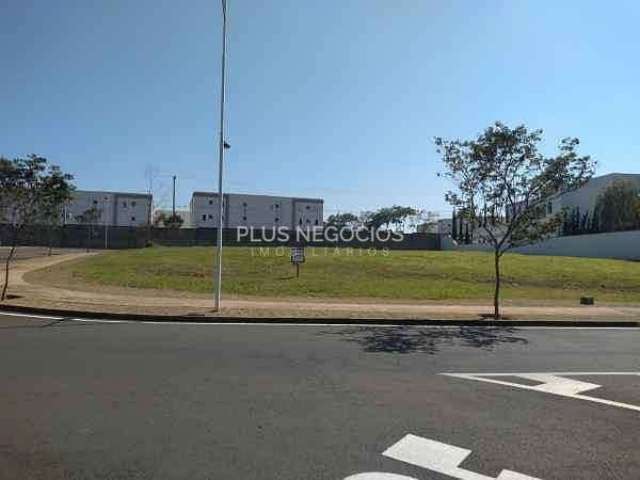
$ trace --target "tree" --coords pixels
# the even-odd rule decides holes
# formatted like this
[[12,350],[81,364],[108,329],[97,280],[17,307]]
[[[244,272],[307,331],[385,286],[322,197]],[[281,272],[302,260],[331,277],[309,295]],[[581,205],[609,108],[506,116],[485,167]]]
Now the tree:
[[48,211],[60,202],[64,203],[73,187],[70,183],[72,176],[62,173],[57,166],[49,166],[46,158],[31,154],[25,158],[18,158],[10,160],[0,156],[0,200],[2,220],[9,227],[9,252],[5,259],[4,268],[4,281],[0,295],[0,302],[5,300],[9,284],[9,275],[10,265],[15,256],[23,232],[26,226],[32,225],[38,220],[45,219]]
[[180,228],[184,222],[184,220],[180,215],[176,214],[172,214],[172,215],[165,217],[163,221],[164,226],[168,228]]
[[382,226],[386,226],[388,228],[391,221],[391,208],[381,208],[376,211],[369,214],[365,224],[366,227],[378,231]]
[[[591,217],[591,220],[589,232],[592,233],[599,233],[601,228],[600,221],[599,212],[597,208],[595,208]],[[640,216],[640,209],[638,212],[639,218]]]
[[396,231],[405,231],[406,225],[407,220],[408,220],[419,215],[420,212],[416,209],[412,207],[405,207],[394,205],[389,211],[389,222],[395,226]]
[[327,219],[327,225],[335,227],[339,229],[346,228],[344,227],[354,228],[360,225],[360,219],[355,215],[346,211],[345,213],[339,213],[330,215]]
[[424,210],[416,210],[416,214],[412,215],[407,218],[407,225],[410,230],[414,230],[418,233],[437,233],[439,225],[439,213],[434,211]]
[[411,207],[404,207],[396,205],[390,207],[384,207],[374,212],[369,212],[365,221],[365,227],[378,230],[383,226],[388,229],[392,225],[398,230],[404,230],[406,220],[419,214],[418,210]]
[[636,229],[640,228],[640,190],[628,181],[616,181],[606,188],[598,198],[596,204],[595,211],[599,219],[599,224],[603,232],[622,231]]
[[458,234],[457,221],[457,214],[455,209],[454,209],[452,214],[451,235],[452,239],[457,241]]
[[156,212],[153,219],[153,225],[154,227],[158,227],[165,224],[167,217],[167,216],[165,212]]
[[592,177],[596,163],[588,156],[580,156],[575,152],[579,142],[576,138],[567,138],[560,141],[559,152],[555,157],[545,157],[539,151],[538,146],[542,140],[542,130],[529,131],[524,125],[511,128],[497,121],[474,140],[453,140],[435,139],[437,151],[441,156],[446,170],[441,175],[452,181],[454,189],[446,194],[445,198],[458,212],[458,216],[474,227],[478,227],[478,239],[493,246],[495,278],[494,299],[494,317],[500,319],[501,257],[510,249],[535,243],[556,232],[562,223],[562,212],[551,215],[546,214],[547,203],[555,195],[577,189]]
[[87,239],[86,248],[87,252],[89,251],[92,239],[94,235],[94,226],[97,225],[99,219],[101,215],[101,211],[96,205],[92,205],[91,207],[87,209],[80,215],[76,216],[76,220],[82,225],[87,226]]
[[48,234],[48,255],[52,254],[52,235],[54,228],[60,226],[64,213],[64,207],[71,199],[72,193],[75,188],[71,183],[73,179],[72,175],[63,173],[58,166],[50,166],[49,173],[43,180],[43,192],[41,200],[39,204],[40,214],[47,228]]

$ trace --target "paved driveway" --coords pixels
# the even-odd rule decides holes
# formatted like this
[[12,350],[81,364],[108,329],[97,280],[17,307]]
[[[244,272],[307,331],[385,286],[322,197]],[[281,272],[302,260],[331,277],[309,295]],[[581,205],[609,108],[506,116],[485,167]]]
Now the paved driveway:
[[[48,256],[49,251],[47,247],[38,247],[20,246],[17,250],[15,257],[16,260]],[[85,250],[67,248],[63,249],[59,248],[55,248],[51,251],[53,255],[81,252]],[[0,262],[5,261],[11,247],[4,246],[0,246]]]

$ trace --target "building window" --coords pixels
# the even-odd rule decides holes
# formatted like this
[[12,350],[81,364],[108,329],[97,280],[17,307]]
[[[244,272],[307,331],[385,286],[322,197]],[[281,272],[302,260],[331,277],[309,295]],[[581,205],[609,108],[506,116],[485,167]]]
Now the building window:
[[132,201],[131,204],[132,207],[136,207],[136,201]]
[[303,221],[301,217],[299,220],[299,225],[302,225]]
[[211,198],[209,201],[209,205],[213,205],[213,201]]
[[308,204],[305,208],[307,209],[305,210],[309,210],[310,208],[310,207]]
[[553,212],[553,206],[552,202],[548,202],[547,208],[548,214],[552,214]]
[[98,203],[98,201],[97,200],[93,200],[93,205],[97,205]]
[[275,204],[275,208],[278,209],[280,205],[279,204]]
[[247,207],[247,202],[243,202],[242,206],[243,204],[243,207]]
[[202,220],[205,221],[206,221],[207,217],[206,214],[203,214],[202,216]]
[[208,216],[209,221],[210,220],[214,219],[213,218],[213,217],[210,213]]
[[246,221],[247,219],[247,217],[245,216],[243,216],[243,221]]
[[319,222],[316,218],[315,223],[316,226],[319,225]]
[[276,217],[275,220],[276,223],[279,222],[279,217]]
[[125,201],[122,202],[122,207],[125,208],[127,208],[127,202]]
[[131,221],[135,221],[136,219],[135,215],[134,217],[133,215],[131,218]]

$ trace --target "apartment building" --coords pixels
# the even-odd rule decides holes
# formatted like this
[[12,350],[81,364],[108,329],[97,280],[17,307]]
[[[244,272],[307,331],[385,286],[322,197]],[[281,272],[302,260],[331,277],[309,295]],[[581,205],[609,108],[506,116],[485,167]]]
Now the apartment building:
[[100,225],[119,226],[140,226],[149,224],[152,204],[152,196],[148,194],[100,191],[86,191],[78,190],[73,193],[72,200],[64,207],[64,224],[76,224],[83,223],[82,216],[94,209],[95,213],[95,223]]
[[[226,228],[235,228],[243,226],[257,228],[270,228],[285,227],[290,229],[297,226],[307,228],[305,227],[323,226],[323,199],[317,199],[248,194],[240,194],[231,193],[223,195],[223,221]],[[193,227],[204,227],[214,228],[218,226],[218,194],[210,192],[194,192],[190,204],[190,219]]]

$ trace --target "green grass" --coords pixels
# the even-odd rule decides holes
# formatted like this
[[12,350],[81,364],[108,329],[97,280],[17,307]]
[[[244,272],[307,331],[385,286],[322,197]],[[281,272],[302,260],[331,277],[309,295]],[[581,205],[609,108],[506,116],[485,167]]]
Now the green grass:
[[[289,262],[288,249],[270,249],[269,256],[261,256],[258,248],[225,248],[224,257],[224,291],[228,294],[271,297],[316,297],[398,299],[433,301],[491,299],[493,285],[493,266],[491,254],[479,252],[438,252],[432,251],[392,252],[369,255],[366,250],[307,249],[307,261],[302,267],[301,277],[296,279],[294,269]],[[509,254],[503,258],[504,300],[565,300],[575,303],[580,295],[594,295],[599,302],[625,302],[640,303],[640,263],[611,260],[532,256]],[[206,294],[212,290],[212,270],[214,249],[201,247],[181,248],[154,247],[146,249],[109,252],[80,261],[59,265],[37,275],[43,283],[67,283],[175,290]]]

